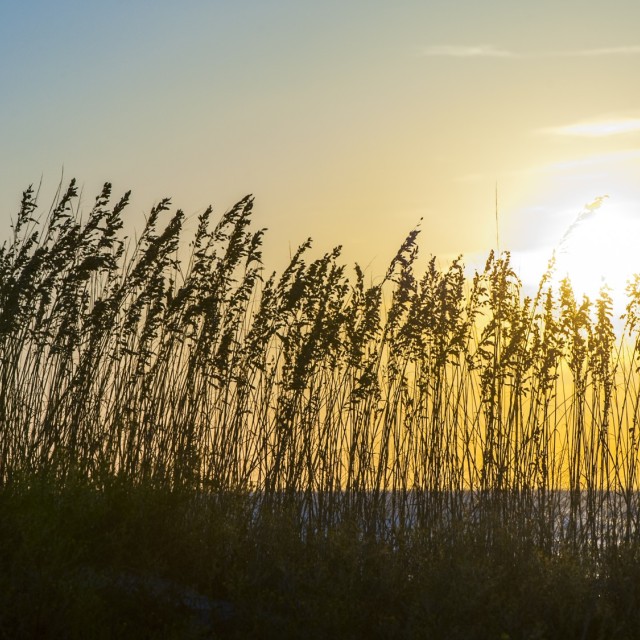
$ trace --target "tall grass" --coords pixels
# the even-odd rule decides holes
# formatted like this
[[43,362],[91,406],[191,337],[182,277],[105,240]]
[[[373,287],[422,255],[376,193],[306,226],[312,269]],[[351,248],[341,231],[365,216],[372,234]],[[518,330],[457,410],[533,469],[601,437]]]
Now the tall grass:
[[184,215],[165,199],[153,208],[135,245],[127,245],[121,228],[129,193],[115,202],[107,183],[86,216],[77,209],[77,187],[72,180],[45,216],[38,213],[34,189],[25,190],[10,238],[0,250],[0,481],[5,488],[41,476],[64,486],[80,478],[99,489],[115,479],[152,486],[186,489],[216,501],[227,494],[240,494],[253,502],[247,516],[261,521],[274,513],[291,513],[303,537],[322,535],[347,522],[363,534],[398,540],[417,531],[436,537],[464,532],[490,544],[502,530],[549,551],[563,547],[598,550],[639,540],[640,431],[640,278],[630,284],[624,331],[614,334],[611,297],[604,289],[596,300],[576,299],[569,280],[554,288],[547,272],[534,299],[525,296],[508,254],[490,254],[483,269],[467,280],[461,258],[442,270],[434,259],[419,261],[416,229],[407,236],[380,283],[368,286],[359,266],[352,271],[340,262],[339,248],[311,261],[306,241],[281,273],[265,274],[261,256],[263,230],[251,230],[252,198],[243,199],[216,220],[210,208],[201,215],[187,253],[182,234]]

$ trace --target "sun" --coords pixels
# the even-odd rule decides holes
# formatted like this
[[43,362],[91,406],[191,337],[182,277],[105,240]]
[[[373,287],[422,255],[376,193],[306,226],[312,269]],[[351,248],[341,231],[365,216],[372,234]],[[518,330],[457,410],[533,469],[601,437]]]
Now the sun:
[[525,253],[520,256],[521,277],[529,288],[536,287],[551,257],[555,255],[555,268],[553,274],[553,284],[557,286],[565,277],[570,280],[576,296],[586,295],[592,300],[596,298],[603,287],[607,287],[614,300],[624,299],[627,283],[635,273],[640,273],[640,213],[631,206],[616,202],[611,198],[601,196],[588,204],[569,222],[560,238],[545,248]]
[[556,248],[556,277],[560,279],[568,277],[576,293],[595,298],[604,285],[617,297],[624,294],[626,284],[633,274],[640,272],[640,252],[637,247],[640,236],[640,220],[629,211],[603,196],[598,198],[584,208],[566,230]]

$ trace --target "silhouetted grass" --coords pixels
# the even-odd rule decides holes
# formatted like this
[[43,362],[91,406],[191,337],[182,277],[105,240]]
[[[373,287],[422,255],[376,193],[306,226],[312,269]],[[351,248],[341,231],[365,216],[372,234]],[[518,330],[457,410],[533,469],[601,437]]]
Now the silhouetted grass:
[[[640,278],[630,284],[624,332],[614,333],[611,298],[605,289],[596,300],[576,300],[569,281],[551,286],[551,264],[534,299],[525,296],[508,254],[489,255],[484,269],[467,280],[461,258],[442,270],[432,258],[419,267],[416,230],[409,234],[379,284],[367,286],[361,268],[347,269],[337,248],[312,261],[305,242],[281,273],[265,274],[261,257],[262,230],[251,230],[252,199],[247,196],[217,220],[206,210],[190,243],[181,239],[184,214],[164,199],[151,212],[136,244],[126,245],[121,219],[129,194],[112,203],[109,183],[86,216],[77,210],[74,181],[40,217],[32,188],[25,192],[9,239],[0,250],[0,466],[4,595],[0,604],[0,635],[68,637],[156,635],[193,638],[214,630],[227,635],[397,637],[633,637],[638,564],[638,419],[640,415]],[[205,619],[194,603],[204,597]]]

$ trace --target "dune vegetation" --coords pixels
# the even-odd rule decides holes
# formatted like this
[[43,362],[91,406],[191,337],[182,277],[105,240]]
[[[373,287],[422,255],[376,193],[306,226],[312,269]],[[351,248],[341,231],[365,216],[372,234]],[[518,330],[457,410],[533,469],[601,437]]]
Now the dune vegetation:
[[568,280],[554,286],[551,263],[535,297],[526,297],[507,253],[489,255],[484,269],[468,279],[461,257],[445,268],[418,257],[418,229],[410,232],[383,276],[372,285],[359,267],[342,264],[339,247],[311,260],[310,241],[300,247],[280,274],[267,272],[261,258],[263,231],[251,228],[252,197],[245,198],[219,217],[205,210],[192,237],[183,237],[184,214],[162,199],[153,209],[136,241],[124,238],[122,217],[129,195],[114,201],[107,183],[90,211],[80,211],[74,181],[40,214],[33,188],[25,191],[8,240],[0,250],[0,637],[255,637],[632,638],[640,627],[640,277],[630,282],[622,328],[614,329],[613,301],[605,288],[595,300],[577,299]]

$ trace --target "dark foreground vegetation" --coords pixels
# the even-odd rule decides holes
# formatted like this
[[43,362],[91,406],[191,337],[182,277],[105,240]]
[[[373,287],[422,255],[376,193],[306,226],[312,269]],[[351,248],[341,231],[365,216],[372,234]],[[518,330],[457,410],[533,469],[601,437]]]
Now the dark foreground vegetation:
[[547,272],[534,299],[524,296],[507,254],[489,256],[484,271],[467,281],[460,260],[445,269],[417,260],[417,230],[408,235],[382,280],[368,285],[361,269],[346,270],[336,250],[311,261],[307,242],[280,274],[265,274],[261,259],[262,232],[250,230],[251,198],[244,199],[216,221],[204,211],[192,241],[181,241],[183,212],[170,213],[168,200],[153,209],[137,242],[127,244],[121,229],[128,196],[114,202],[107,184],[90,212],[78,212],[73,181],[46,214],[37,213],[33,190],[24,193],[11,238],[0,251],[0,638],[131,637],[640,638],[639,349],[640,281],[630,284],[624,329],[614,333],[611,299],[605,290],[595,301],[576,299],[567,280],[554,290]]

